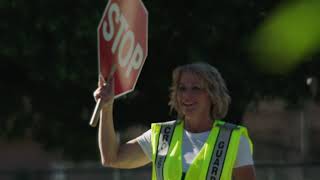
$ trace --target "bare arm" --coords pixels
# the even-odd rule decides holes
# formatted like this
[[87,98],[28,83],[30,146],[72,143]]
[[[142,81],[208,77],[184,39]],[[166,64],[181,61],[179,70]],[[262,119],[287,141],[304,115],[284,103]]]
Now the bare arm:
[[107,109],[103,109],[101,116],[102,117],[100,122],[99,133],[99,144],[101,159],[101,161],[104,166],[118,168],[134,168],[143,166],[150,162],[150,161],[145,154],[138,143],[136,139],[134,139],[124,144],[120,145],[117,140],[115,132],[113,127],[112,112],[112,107]]
[[233,171],[233,179],[236,180],[256,180],[255,171],[254,166],[252,165],[247,165],[249,166],[244,166],[236,168]]
[[136,139],[134,139],[122,145],[121,146],[117,140],[113,122],[113,114],[114,86],[112,82],[107,85],[100,77],[99,86],[94,93],[94,96],[96,99],[101,98],[103,105],[100,116],[101,120],[100,121],[98,136],[98,142],[100,151],[101,161],[102,165],[107,167],[122,168],[133,168],[142,166],[150,162],[150,161],[141,148]]

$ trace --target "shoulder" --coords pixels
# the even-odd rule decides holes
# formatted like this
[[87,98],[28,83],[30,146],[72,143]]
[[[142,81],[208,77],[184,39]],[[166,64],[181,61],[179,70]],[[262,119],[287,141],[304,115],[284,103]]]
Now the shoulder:
[[173,132],[173,131],[175,128],[177,124],[181,122],[180,120],[172,120],[174,121],[160,122],[156,123],[152,123],[151,126],[152,134],[159,134]]
[[243,166],[252,165],[254,164],[252,154],[251,152],[250,141],[247,137],[243,136],[241,136],[238,148],[237,156],[236,161],[234,167],[237,168]]
[[216,120],[215,123],[216,126],[220,127],[224,127],[224,128],[233,130],[236,129],[244,131],[247,131],[247,128],[243,125],[241,125],[225,121],[220,120]]
[[178,122],[180,121],[178,120],[171,120],[173,121],[160,122],[152,123],[152,125],[161,125],[159,126],[164,125],[173,125]]
[[171,126],[175,125],[175,124],[180,122],[180,120],[171,120],[173,121],[160,122],[152,123],[151,126],[152,129],[158,127],[160,128],[162,126]]

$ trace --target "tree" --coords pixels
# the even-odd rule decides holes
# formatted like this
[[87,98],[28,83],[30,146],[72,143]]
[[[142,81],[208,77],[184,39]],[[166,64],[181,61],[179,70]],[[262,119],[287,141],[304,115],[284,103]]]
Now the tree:
[[[10,140],[24,136],[27,132],[31,132],[34,138],[49,150],[62,150],[67,158],[78,159],[98,159],[96,145],[96,130],[88,126],[90,116],[95,104],[92,94],[97,84],[97,68],[96,29],[107,2],[80,0],[76,3],[69,1],[49,1],[21,0],[17,1],[2,0],[1,5],[5,19],[0,25],[2,33],[0,44],[1,70],[1,81],[2,107],[0,111],[1,120],[0,127],[1,136]],[[167,106],[171,76],[171,72],[176,65],[197,61],[205,61],[215,66],[220,70],[226,81],[233,99],[227,119],[240,123],[243,112],[250,101],[267,97],[282,97],[289,100],[290,104],[297,104],[300,98],[309,95],[304,80],[311,75],[318,77],[319,55],[313,55],[311,60],[304,63],[289,74],[272,75],[261,72],[249,61],[250,57],[246,43],[259,25],[268,15],[277,4],[271,1],[264,1],[254,2],[247,0],[218,1],[214,2],[207,0],[200,3],[192,1],[149,1],[144,2],[149,12],[149,53],[138,83],[134,92],[116,101],[115,106],[116,129],[122,129],[138,123],[148,125],[152,122],[163,121],[173,118],[175,114],[170,114]],[[137,111],[141,109],[147,109],[147,111]]]

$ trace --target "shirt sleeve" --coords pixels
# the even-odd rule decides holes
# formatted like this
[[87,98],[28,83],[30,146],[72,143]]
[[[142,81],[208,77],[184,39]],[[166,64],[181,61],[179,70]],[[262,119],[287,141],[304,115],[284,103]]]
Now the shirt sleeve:
[[146,155],[149,159],[150,160],[152,160],[152,152],[151,135],[151,129],[150,129],[144,133],[136,138],[138,143]]
[[248,165],[252,165],[254,164],[251,152],[249,143],[247,138],[243,136],[241,136],[238,151],[237,156],[234,167],[235,168]]

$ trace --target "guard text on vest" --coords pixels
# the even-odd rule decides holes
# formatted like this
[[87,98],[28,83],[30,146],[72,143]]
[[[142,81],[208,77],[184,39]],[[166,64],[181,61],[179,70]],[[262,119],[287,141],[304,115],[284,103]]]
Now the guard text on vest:
[[212,161],[214,161],[213,166],[210,173],[210,180],[216,180],[220,177],[217,177],[218,169],[223,167],[221,167],[222,159],[223,149],[225,145],[225,142],[224,141],[220,141],[219,143],[218,141],[218,144],[215,156],[217,158]]

